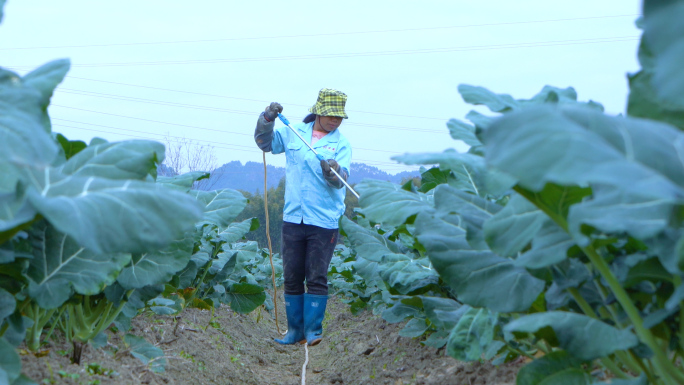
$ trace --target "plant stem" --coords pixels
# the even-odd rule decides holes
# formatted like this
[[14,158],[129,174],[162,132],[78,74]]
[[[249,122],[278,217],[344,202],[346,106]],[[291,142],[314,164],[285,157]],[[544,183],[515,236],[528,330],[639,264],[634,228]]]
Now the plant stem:
[[607,289],[597,280],[593,280],[594,283],[599,293],[604,304],[604,308],[610,313],[616,326],[620,328],[626,327],[619,321],[619,318],[613,306],[611,305],[605,305],[607,298]]
[[[677,335],[679,343],[680,350],[684,348],[684,301],[680,301],[680,314],[679,331]],[[672,278],[676,289],[682,284],[682,279],[676,275]]]
[[521,355],[527,357],[531,359],[535,359],[536,358],[532,355],[528,353],[518,349],[516,349],[507,344],[506,343],[506,348],[510,351],[516,354]]
[[[580,295],[578,289],[573,287],[567,289],[578,305],[586,315],[592,318],[600,321],[598,316],[593,309],[585,299]],[[629,376],[621,370],[619,366],[614,362],[612,358],[608,357],[601,357],[600,360],[604,366],[611,371],[615,375],[620,378],[625,379],[629,378]]]
[[59,312],[56,317],[55,317],[49,330],[47,334],[46,333],[45,341],[49,340],[55,328],[60,321],[61,318],[66,309],[66,305],[62,305]]
[[538,342],[533,346],[535,346],[540,350],[546,355],[550,354],[551,350],[552,349],[549,349],[548,345],[542,343],[544,342],[543,340]]
[[653,369],[652,364],[651,366],[649,362],[650,370],[646,366],[643,361],[632,352],[630,350],[629,354],[632,358],[640,367],[647,377],[649,381],[650,384],[655,384],[657,383],[654,377],[653,376]]
[[202,276],[195,289],[188,300],[185,301],[186,306],[192,302],[200,288],[200,286],[204,281],[205,278],[209,271],[209,270],[213,264],[213,260],[210,260],[206,265],[205,270]]
[[634,304],[627,293],[613,274],[605,260],[596,251],[592,246],[582,247],[582,249],[594,266],[605,280],[628,316],[634,327],[636,333],[640,340],[646,344],[654,352],[655,356],[653,361],[657,372],[662,379],[668,384],[679,384],[684,383],[684,373],[672,365],[667,356],[661,349],[650,330],[646,329],[643,324],[643,320]]
[[579,293],[577,288],[572,287],[567,289],[567,290],[571,295],[582,311],[588,316],[595,319],[600,319],[596,313],[593,309],[588,303]]

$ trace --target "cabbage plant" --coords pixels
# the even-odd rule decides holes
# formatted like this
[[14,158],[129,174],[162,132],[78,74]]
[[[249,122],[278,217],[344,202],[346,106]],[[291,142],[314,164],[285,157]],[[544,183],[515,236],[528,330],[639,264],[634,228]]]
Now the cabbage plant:
[[[639,55],[643,69],[630,77],[631,89],[626,116],[608,116],[597,102],[578,102],[575,90],[547,87],[530,100],[517,99],[478,87],[463,85],[458,89],[466,102],[488,107],[494,116],[471,111],[466,117],[471,123],[453,120],[447,125],[453,138],[471,145],[467,154],[449,150],[440,153],[408,154],[394,158],[406,164],[439,164],[439,170],[424,170],[421,189],[367,181],[359,185],[361,214],[371,225],[340,223],[351,239],[355,259],[374,264],[382,287],[388,288],[383,316],[391,322],[408,318],[405,336],[431,335],[425,343],[444,347],[449,355],[462,360],[494,359],[497,364],[522,355],[533,360],[519,372],[517,384],[593,384],[601,381],[592,375],[599,373],[619,384],[684,384],[684,339],[682,236],[682,217],[684,178],[682,118],[684,114],[684,72],[681,66],[684,50],[684,1],[644,1],[644,17],[638,23],[644,30]],[[392,291],[391,276],[381,276],[398,252],[387,241],[413,245],[405,255],[416,261],[424,254],[448,289],[446,297]],[[379,236],[378,230],[384,228],[402,229]],[[354,245],[354,230],[365,228]],[[350,273],[363,275],[363,270],[352,267]],[[411,236],[401,241],[400,233]]]

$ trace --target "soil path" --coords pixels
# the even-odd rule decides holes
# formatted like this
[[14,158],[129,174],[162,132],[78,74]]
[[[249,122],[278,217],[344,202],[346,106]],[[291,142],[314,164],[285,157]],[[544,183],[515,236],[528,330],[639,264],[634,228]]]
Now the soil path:
[[[224,305],[213,313],[189,308],[179,317],[157,315],[146,313],[134,319],[131,333],[142,337],[164,350],[168,362],[163,373],[154,373],[126,350],[122,340],[122,333],[111,334],[108,346],[99,350],[89,346],[84,353],[81,366],[71,364],[68,357],[71,345],[52,341],[38,356],[26,353],[22,355],[23,372],[38,383],[98,385],[115,384],[274,384],[297,385],[302,383],[302,368],[305,358],[304,346],[282,346],[275,343],[272,338],[277,337],[275,321],[264,309],[245,315],[236,314]],[[497,384],[513,384],[520,364],[511,364],[495,367],[487,363],[461,363],[446,355],[444,351],[423,346],[416,340],[398,336],[403,324],[388,324],[378,316],[365,312],[355,316],[350,313],[347,305],[331,296],[324,324],[324,341],[318,345],[309,349],[309,361],[306,373],[306,384],[461,384],[474,385]],[[279,305],[281,330],[287,328],[283,307]],[[93,373],[105,369],[105,374],[89,374],[88,366]],[[116,374],[107,375],[106,370],[113,370]]]

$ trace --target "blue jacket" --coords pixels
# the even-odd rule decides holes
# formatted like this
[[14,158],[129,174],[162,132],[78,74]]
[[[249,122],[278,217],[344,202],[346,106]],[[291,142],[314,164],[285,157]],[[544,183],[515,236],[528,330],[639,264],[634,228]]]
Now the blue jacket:
[[[268,152],[268,146],[273,154],[286,153],[286,180],[285,203],[283,217],[283,221],[298,224],[303,223],[329,229],[338,229],[338,219],[344,214],[345,208],[344,200],[346,193],[346,187],[336,188],[327,183],[323,176],[320,162],[312,151],[286,126],[280,127],[274,131],[267,132],[262,131],[270,125],[272,131],[273,123],[269,124],[260,115],[255,136],[261,149]],[[317,141],[312,147],[326,159],[334,159],[349,176],[351,158],[351,146],[347,139],[336,129]],[[313,122],[292,125],[304,139],[311,143],[313,127]],[[269,147],[266,142],[269,135],[272,139]]]

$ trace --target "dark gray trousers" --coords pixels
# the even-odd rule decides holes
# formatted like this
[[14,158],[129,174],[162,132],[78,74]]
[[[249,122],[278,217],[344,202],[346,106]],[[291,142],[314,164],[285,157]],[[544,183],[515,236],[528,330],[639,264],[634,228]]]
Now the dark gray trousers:
[[284,290],[287,295],[299,295],[304,293],[304,283],[306,279],[307,294],[328,295],[327,275],[328,269],[339,234],[339,229],[327,229],[312,225],[283,222],[282,230],[281,251],[284,273]]

